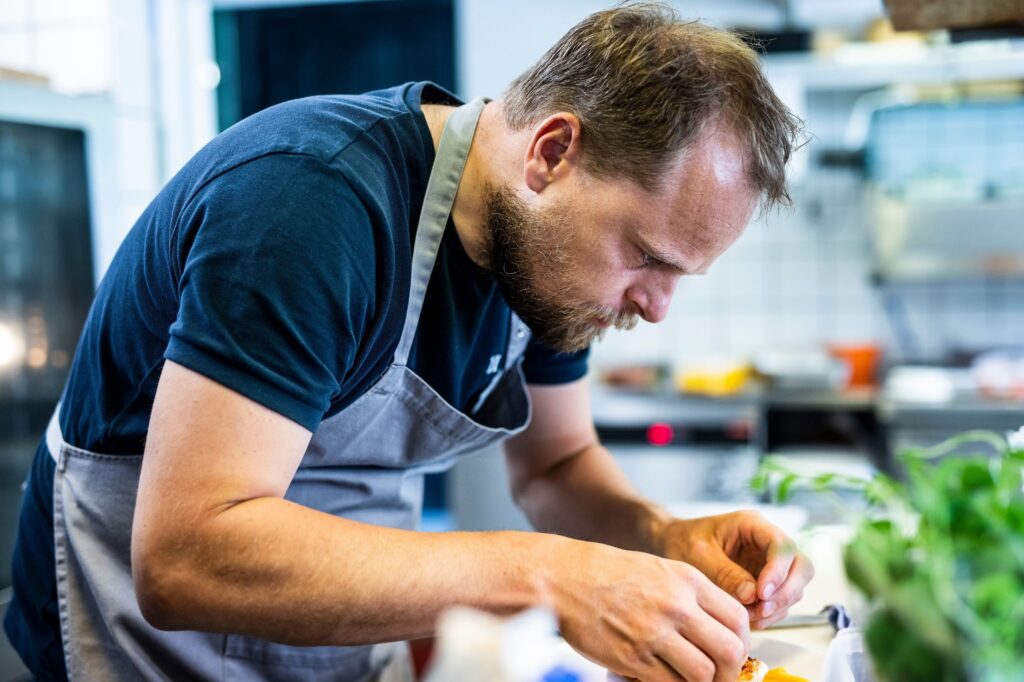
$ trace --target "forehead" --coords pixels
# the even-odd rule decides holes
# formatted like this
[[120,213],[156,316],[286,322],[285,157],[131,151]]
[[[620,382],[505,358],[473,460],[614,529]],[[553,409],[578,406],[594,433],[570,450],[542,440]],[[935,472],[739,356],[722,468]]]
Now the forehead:
[[602,190],[607,202],[621,213],[621,219],[632,226],[638,238],[666,251],[687,255],[700,269],[704,269],[741,234],[757,205],[759,194],[751,184],[747,172],[745,147],[737,137],[725,128],[709,127],[699,141],[677,159],[666,172],[659,187],[649,191],[628,180],[608,180],[609,186]]

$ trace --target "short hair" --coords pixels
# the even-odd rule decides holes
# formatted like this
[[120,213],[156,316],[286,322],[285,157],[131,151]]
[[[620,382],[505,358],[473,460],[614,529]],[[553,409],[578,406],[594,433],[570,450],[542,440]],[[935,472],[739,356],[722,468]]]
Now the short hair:
[[534,65],[511,83],[503,97],[506,125],[517,131],[561,110],[575,114],[581,121],[581,167],[603,177],[623,176],[653,190],[678,155],[692,145],[709,122],[725,122],[745,143],[748,150],[748,174],[752,185],[760,192],[764,208],[791,204],[784,167],[801,143],[802,123],[775,94],[761,69],[759,57],[738,35],[694,21],[681,21],[672,9],[660,3],[636,3],[598,12],[578,23]]

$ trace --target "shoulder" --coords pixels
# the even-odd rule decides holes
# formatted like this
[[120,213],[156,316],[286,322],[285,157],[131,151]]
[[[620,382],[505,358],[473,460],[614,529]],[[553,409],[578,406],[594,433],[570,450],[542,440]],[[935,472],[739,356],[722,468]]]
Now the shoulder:
[[[335,272],[341,269],[364,273],[372,283],[374,264],[388,255],[376,251],[393,244],[394,230],[374,219],[363,199],[352,187],[345,175],[318,158],[300,153],[272,153],[245,162],[220,175],[199,190],[181,213],[175,239],[179,264],[196,256],[195,249],[259,256],[264,264],[299,262],[306,269]],[[355,270],[346,267],[354,264],[361,266]]]
[[[182,169],[173,181],[181,197],[189,198],[225,173],[261,158],[277,154],[309,157],[344,172],[354,165],[356,171],[364,171],[367,165],[386,164],[385,157],[397,159],[422,155],[422,116],[408,103],[409,92],[416,84],[358,95],[324,95],[292,100],[268,108],[244,119],[219,134],[198,152]],[[371,153],[344,154],[352,146],[376,147]]]

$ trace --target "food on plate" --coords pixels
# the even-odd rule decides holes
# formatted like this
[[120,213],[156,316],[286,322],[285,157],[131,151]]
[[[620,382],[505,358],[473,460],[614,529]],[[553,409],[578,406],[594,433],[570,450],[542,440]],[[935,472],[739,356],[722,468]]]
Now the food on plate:
[[784,668],[777,668],[769,669],[765,663],[755,658],[748,657],[741,670],[738,682],[808,682],[805,678],[800,677],[789,674]]
[[748,657],[741,670],[739,675],[738,682],[763,682],[768,672],[768,666],[763,662],[755,658]]
[[763,682],[808,682],[805,678],[790,674],[783,668],[775,668],[768,671]]

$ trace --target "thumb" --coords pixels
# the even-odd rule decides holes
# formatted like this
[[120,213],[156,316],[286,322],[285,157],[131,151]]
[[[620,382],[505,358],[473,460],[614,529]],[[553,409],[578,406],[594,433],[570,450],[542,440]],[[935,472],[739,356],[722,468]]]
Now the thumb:
[[756,601],[757,587],[756,579],[745,569],[731,560],[724,553],[715,559],[707,574],[716,584],[743,604],[751,604]]

